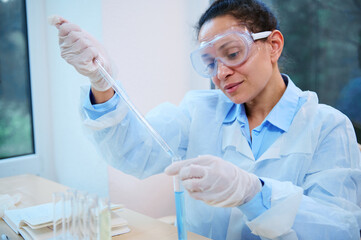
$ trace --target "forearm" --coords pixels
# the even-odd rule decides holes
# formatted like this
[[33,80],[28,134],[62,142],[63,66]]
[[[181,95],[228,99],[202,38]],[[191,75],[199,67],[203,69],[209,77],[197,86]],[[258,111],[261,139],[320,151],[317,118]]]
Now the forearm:
[[[83,89],[82,95],[86,100],[81,111],[88,135],[93,140],[99,151],[107,162],[114,167],[139,178],[143,178],[161,172],[170,162],[170,158],[150,134],[146,128],[129,109],[122,99],[116,95],[105,103],[92,105],[90,101],[91,95],[87,89]],[[160,134],[171,147],[175,151],[179,151],[180,141],[182,139],[180,130],[188,127],[180,127],[187,122],[182,116],[182,111],[179,111],[176,106],[169,104],[163,104],[152,111],[147,118],[152,127]]]
[[121,122],[116,125],[97,131],[91,133],[97,147],[106,161],[112,166],[117,169],[141,179],[148,177],[154,174],[160,173],[169,164],[171,160],[169,157],[154,140],[142,123],[139,122],[133,113],[129,111],[125,118]]

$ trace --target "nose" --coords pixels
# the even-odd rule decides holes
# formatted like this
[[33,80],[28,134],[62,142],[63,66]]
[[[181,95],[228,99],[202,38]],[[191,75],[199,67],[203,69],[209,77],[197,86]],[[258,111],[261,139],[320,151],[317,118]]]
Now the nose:
[[219,80],[224,80],[233,73],[233,70],[229,67],[227,66],[222,62],[218,60],[217,65],[217,76]]

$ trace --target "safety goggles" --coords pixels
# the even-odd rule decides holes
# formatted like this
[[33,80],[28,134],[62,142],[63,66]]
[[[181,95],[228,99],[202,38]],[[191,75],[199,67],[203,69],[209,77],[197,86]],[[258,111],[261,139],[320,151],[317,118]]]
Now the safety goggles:
[[197,73],[206,78],[212,77],[217,74],[218,65],[218,61],[220,61],[225,65],[231,67],[239,65],[246,61],[249,55],[250,51],[252,45],[256,40],[266,38],[273,32],[267,31],[256,33],[250,33],[247,31],[239,32],[241,31],[231,31],[217,36],[211,40],[206,42],[202,42],[199,48],[191,53],[191,61],[193,66]]

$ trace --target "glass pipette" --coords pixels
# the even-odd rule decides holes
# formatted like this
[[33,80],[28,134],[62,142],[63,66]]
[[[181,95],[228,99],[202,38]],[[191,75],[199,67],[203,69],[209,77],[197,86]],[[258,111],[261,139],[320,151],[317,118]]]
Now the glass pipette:
[[[100,73],[103,77],[111,86],[118,95],[122,98],[129,108],[144,125],[154,139],[171,158],[173,162],[182,160],[177,156],[174,152],[161,136],[154,129],[148,122],[139,112],[132,103],[126,93],[104,68],[100,63],[98,59],[95,59],[95,63],[98,65]],[[181,185],[178,175],[173,177],[174,190],[175,194],[176,209],[176,213],[178,236],[178,240],[187,240],[187,234],[184,222],[185,218],[184,199],[184,191]]]

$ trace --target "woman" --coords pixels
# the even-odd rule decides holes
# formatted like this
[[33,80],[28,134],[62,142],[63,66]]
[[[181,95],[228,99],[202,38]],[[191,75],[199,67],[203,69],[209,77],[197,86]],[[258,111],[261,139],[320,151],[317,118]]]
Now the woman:
[[358,239],[361,220],[360,209],[361,188],[360,153],[358,149],[353,128],[347,117],[335,109],[318,103],[317,95],[312,92],[303,92],[297,88],[288,76],[279,72],[278,61],[283,49],[284,40],[275,17],[264,4],[256,0],[220,0],[213,3],[199,20],[198,29],[199,48],[190,55],[196,71],[206,77],[211,77],[218,90],[190,91],[178,107],[168,104],[161,105],[147,115],[147,119],[184,161],[172,164],[166,153],[144,132],[134,116],[98,73],[93,60],[97,57],[109,72],[114,72],[97,42],[75,25],[58,18],[60,42],[63,57],[81,73],[89,77],[92,87],[83,107],[84,122],[89,127],[97,146],[104,157],[111,165],[129,174],[142,178],[165,171],[169,175],[179,175],[187,192],[186,201],[188,230],[213,239]]

